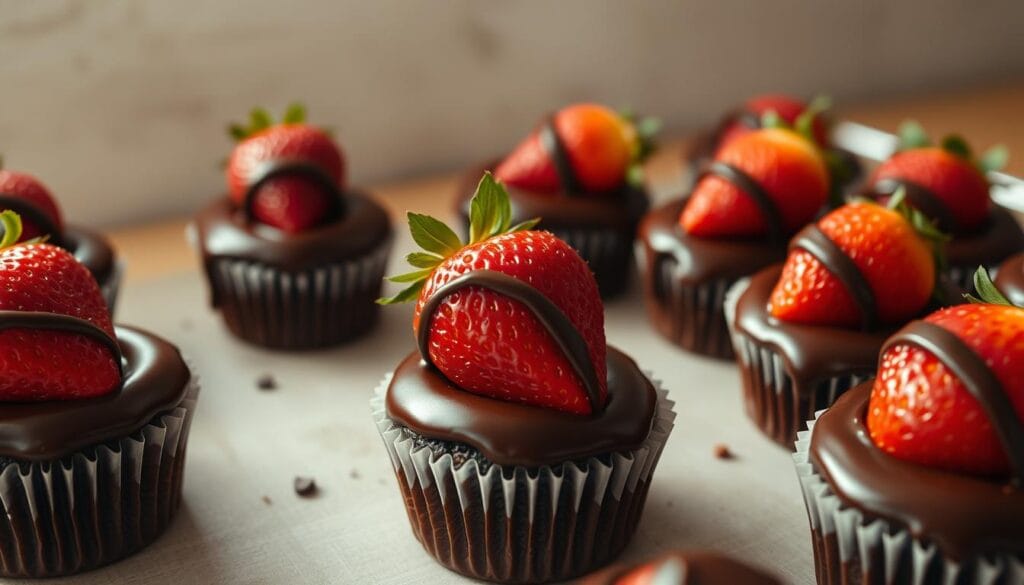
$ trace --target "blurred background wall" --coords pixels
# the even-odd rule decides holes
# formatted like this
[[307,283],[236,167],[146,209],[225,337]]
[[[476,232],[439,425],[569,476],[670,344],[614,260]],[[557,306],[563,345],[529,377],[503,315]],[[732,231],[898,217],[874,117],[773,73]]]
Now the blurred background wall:
[[354,183],[396,180],[434,171],[450,170],[509,148],[546,111],[573,100],[597,100],[661,116],[672,134],[696,128],[750,93],[769,90],[808,95],[823,91],[846,103],[984,84],[999,84],[1024,76],[1024,3],[1019,0],[777,0],[631,1],[337,0],[221,2],[194,0],[0,0],[0,150],[8,167],[33,172],[49,184],[75,222],[108,225],[189,212],[223,188],[218,163],[231,147],[223,128],[259,103],[278,111],[294,98],[307,103],[314,122],[333,127],[347,152]]

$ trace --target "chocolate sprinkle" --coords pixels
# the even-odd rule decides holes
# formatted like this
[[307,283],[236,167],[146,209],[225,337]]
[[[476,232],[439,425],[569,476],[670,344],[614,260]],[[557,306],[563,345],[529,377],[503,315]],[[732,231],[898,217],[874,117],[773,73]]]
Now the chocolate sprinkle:
[[314,479],[310,477],[296,476],[293,482],[294,492],[301,497],[312,497],[318,493],[318,487]]

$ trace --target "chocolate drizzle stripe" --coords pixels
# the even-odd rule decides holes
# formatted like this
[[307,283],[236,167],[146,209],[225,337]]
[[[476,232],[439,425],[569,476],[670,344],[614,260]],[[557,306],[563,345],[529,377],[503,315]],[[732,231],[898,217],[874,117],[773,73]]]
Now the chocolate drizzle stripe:
[[552,117],[541,126],[539,133],[540,143],[550,156],[563,188],[568,195],[578,195],[583,191],[570,159],[569,154],[555,126],[554,117]]
[[83,335],[104,345],[110,352],[119,370],[119,375],[123,381],[124,375],[123,355],[120,346],[115,338],[89,321],[68,315],[45,312],[0,310],[0,331],[14,329],[21,329],[36,330],[41,329],[59,331]]
[[881,351],[880,356],[896,345],[909,344],[930,352],[954,373],[980,405],[989,418],[1010,462],[1014,483],[1019,485],[1024,478],[1024,427],[1017,415],[1014,406],[1000,381],[981,357],[953,333],[938,325],[924,321],[913,321],[887,340]]
[[862,330],[871,331],[877,327],[877,307],[874,294],[867,280],[852,259],[836,244],[814,224],[810,224],[800,231],[790,243],[790,249],[800,249],[809,253],[822,263],[827,270],[839,279],[860,310]]
[[54,222],[46,212],[33,202],[27,199],[6,193],[0,193],[0,208],[13,211],[38,226],[42,233],[48,236],[48,242],[60,247],[64,248],[64,238]]
[[936,195],[932,190],[915,182],[898,178],[887,178],[877,182],[872,189],[877,196],[892,195],[902,186],[905,190],[907,201],[915,208],[937,222],[939,228],[947,231],[959,229],[959,224],[955,217],[943,200]]
[[248,219],[253,220],[253,208],[259,189],[272,179],[285,175],[297,174],[311,180],[324,190],[330,197],[331,207],[328,211],[326,222],[341,216],[345,212],[343,195],[337,182],[318,165],[306,161],[293,159],[273,159],[260,164],[249,177],[249,185],[245,194],[243,208]]
[[776,243],[783,241],[784,226],[781,213],[772,198],[755,179],[740,169],[730,164],[719,161],[713,161],[708,164],[698,177],[698,181],[709,175],[716,176],[730,182],[750,197],[761,212],[767,225],[769,242]]
[[421,311],[417,336],[417,344],[422,358],[428,363],[432,363],[429,353],[429,336],[431,321],[443,301],[450,295],[468,287],[478,287],[490,290],[522,303],[537,319],[560,348],[584,387],[593,414],[603,409],[601,398],[599,379],[585,340],[563,311],[537,289],[525,282],[500,272],[488,270],[475,270],[464,274],[440,287],[426,302]]

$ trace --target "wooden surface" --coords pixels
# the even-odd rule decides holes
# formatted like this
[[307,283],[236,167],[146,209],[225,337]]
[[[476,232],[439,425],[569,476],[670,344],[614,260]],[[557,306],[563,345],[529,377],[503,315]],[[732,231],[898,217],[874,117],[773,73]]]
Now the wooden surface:
[[[971,144],[981,150],[998,143],[1006,144],[1012,154],[1008,170],[1011,174],[1024,175],[1024,83],[1001,87],[980,89],[837,108],[837,116],[893,132],[905,118],[916,118],[931,134],[938,136],[950,132],[958,132],[967,138]],[[178,218],[156,223],[113,230],[110,234],[127,263],[126,284],[197,268],[196,254],[186,245],[183,234],[188,218]],[[448,174],[404,183],[374,186],[370,189],[398,217],[409,209],[444,217],[448,216],[458,174]],[[686,139],[669,139],[648,164],[648,179],[658,200],[669,196],[680,187],[682,177],[679,156]]]

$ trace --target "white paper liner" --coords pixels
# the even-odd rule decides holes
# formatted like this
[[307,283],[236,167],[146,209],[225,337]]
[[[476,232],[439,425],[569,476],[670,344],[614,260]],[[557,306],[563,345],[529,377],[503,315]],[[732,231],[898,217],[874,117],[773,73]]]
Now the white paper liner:
[[641,515],[649,483],[676,416],[661,382],[652,379],[659,398],[652,431],[641,447],[632,451],[589,458],[580,465],[572,462],[532,469],[492,464],[485,474],[472,458],[456,468],[451,454],[436,455],[427,447],[416,448],[412,434],[386,416],[384,400],[392,375],[387,373],[370,402],[374,418],[395,470],[415,537],[438,562],[452,570],[474,578],[508,582],[540,582],[565,579],[589,572],[612,561],[631,539]]
[[861,373],[851,372],[833,376],[817,382],[811,392],[797,392],[794,380],[781,356],[770,347],[760,345],[735,329],[735,313],[739,298],[749,285],[749,278],[737,282],[726,294],[725,312],[743,383],[747,414],[766,435],[784,447],[791,448],[798,432],[806,420],[812,418],[817,411],[831,406],[841,394],[872,377]]
[[55,461],[8,463],[0,474],[0,577],[56,577],[93,569],[128,556],[154,541],[167,526],[180,504],[186,449],[191,421],[199,391],[199,380],[194,375],[179,406],[158,416],[130,435],[87,448]]
[[122,280],[125,267],[124,261],[120,260],[116,260],[104,283],[99,283],[101,292],[111,315],[114,316],[120,285]]
[[291,272],[257,262],[228,258],[214,259],[212,273],[221,311],[230,330],[243,339],[263,346],[287,349],[302,349],[329,346],[351,339],[369,330],[377,320],[379,308],[375,301],[379,297],[391,246],[391,237],[363,257],[310,270]]
[[881,519],[867,519],[860,510],[844,505],[816,469],[809,456],[810,443],[814,425],[822,409],[807,424],[808,430],[799,432],[793,457],[808,513],[814,543],[817,580],[819,585],[858,583],[905,583],[913,585],[1024,585],[1024,559],[1007,553],[959,563],[943,555],[936,545],[915,538],[906,527]]
[[556,228],[549,230],[557,237],[563,240],[578,252],[594,273],[602,296],[614,296],[624,291],[629,282],[633,258],[633,234],[614,229],[613,228]]

